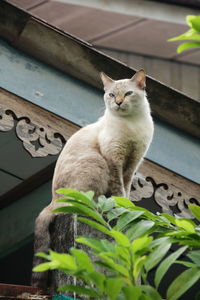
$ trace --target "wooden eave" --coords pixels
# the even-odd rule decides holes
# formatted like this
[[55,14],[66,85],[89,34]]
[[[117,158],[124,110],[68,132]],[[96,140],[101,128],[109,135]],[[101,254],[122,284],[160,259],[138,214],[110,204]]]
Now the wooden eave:
[[[21,141],[23,146],[29,153],[32,157],[41,158],[46,156],[59,154],[63,146],[70,136],[77,131],[80,127],[22,98],[4,89],[0,88],[0,106],[1,114],[0,131],[9,132],[14,126],[17,136]],[[145,159],[143,165],[140,167],[138,176],[135,180],[136,191],[132,192],[132,198],[137,202],[140,197],[140,192],[143,198],[154,194],[154,191],[163,187],[161,204],[158,200],[160,206],[164,205],[166,210],[167,205],[170,206],[167,202],[168,196],[173,198],[174,204],[181,203],[186,200],[199,202],[199,185],[155,163]],[[0,198],[0,209],[24,196],[32,191],[52,178],[55,161],[46,167],[25,180]],[[160,192],[154,196],[156,202],[156,197],[160,198]],[[35,148],[35,142],[38,141],[38,146]],[[165,186],[171,187],[165,190]],[[184,211],[184,206],[181,206]],[[138,177],[140,182],[138,184]],[[150,181],[151,176],[153,176]]]
[[[4,131],[8,131],[15,126],[16,133],[21,142],[26,150],[33,156],[33,160],[37,157],[50,156],[49,153],[59,154],[62,145],[71,135],[77,131],[80,127],[4,89],[0,89],[0,102],[1,116],[0,129]],[[44,206],[48,204],[51,198],[51,184],[50,179],[52,176],[54,164],[51,164],[26,180],[2,196],[0,200],[0,228],[7,228],[7,234],[2,237],[0,241],[0,245],[1,251],[0,256],[4,256],[15,248],[26,243],[28,238],[32,237],[34,225],[34,219]],[[145,159],[136,176],[133,181],[131,193],[131,199],[137,202],[139,201],[139,205],[149,209],[155,212],[159,211],[171,213],[175,212],[181,216],[186,217],[192,217],[187,208],[188,204],[200,204],[199,193],[199,185],[163,167],[154,162]],[[33,141],[37,141],[41,147],[34,147]],[[12,213],[15,211],[19,213]]]
[[[111,58],[94,49],[93,46],[55,27],[40,19],[33,16],[29,13],[5,1],[0,2],[0,37],[5,40],[15,47],[22,50],[36,58],[43,61],[56,68],[74,77],[99,89],[103,89],[99,77],[99,72],[103,71],[115,79],[126,78],[130,77],[134,74],[135,70],[118,61]],[[200,103],[181,93],[149,77],[147,80],[148,93],[153,115],[159,119],[168,123],[196,137],[200,137]]]
[[[0,88],[0,112],[1,116],[0,123],[0,131],[4,132],[8,132],[14,128],[17,138],[21,141],[24,148],[30,155],[30,159],[37,158],[43,158],[49,156],[57,157],[68,138],[80,128],[76,125],[32,103],[15,95],[4,89]],[[11,189],[0,197],[0,209],[8,205],[34,190],[39,186],[47,182],[52,179],[55,163],[55,159],[54,162],[50,163],[44,168],[40,169],[38,172],[34,173],[29,177],[25,179],[15,187]]]

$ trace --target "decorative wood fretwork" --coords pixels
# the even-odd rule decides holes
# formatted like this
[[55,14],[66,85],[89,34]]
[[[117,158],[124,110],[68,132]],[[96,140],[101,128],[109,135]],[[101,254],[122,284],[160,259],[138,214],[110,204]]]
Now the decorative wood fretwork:
[[[0,88],[0,131],[8,131],[15,127],[17,136],[23,141],[24,148],[33,156],[36,157],[59,154],[65,141],[74,133],[79,129],[79,127],[29,102]],[[167,169],[145,159],[139,170],[139,171],[133,182],[131,196],[132,201],[139,201],[142,207],[144,201],[144,206],[155,212],[158,210],[163,212],[174,213],[184,217],[192,217],[187,207],[191,202],[200,206],[200,189],[199,185]]]
[[150,203],[156,203],[162,212],[165,212],[171,214],[175,213],[180,216],[189,218],[193,217],[188,208],[188,204],[193,204],[200,205],[200,187],[196,184],[164,168],[157,165],[146,160],[142,167],[139,169],[142,173],[137,173],[133,181],[131,195],[131,197],[134,201],[139,202],[142,200],[147,201]]
[[33,104],[6,91],[0,88],[0,131],[9,131],[14,128],[17,136],[23,143],[24,148],[30,153],[32,157],[44,157],[48,155],[54,155],[59,154],[66,140],[77,130],[76,126],[68,122],[63,120],[60,122],[61,118],[58,117]]
[[[46,128],[40,126],[42,125],[33,123],[29,118],[23,117],[17,118],[16,114],[13,111],[0,108],[0,131],[8,131],[15,127],[16,133],[19,138],[23,143],[24,148],[34,157],[44,157],[48,155],[54,155],[59,154],[63,146],[63,142],[64,138],[60,134],[53,132],[53,130],[48,127]],[[15,126],[16,123],[16,128]]]

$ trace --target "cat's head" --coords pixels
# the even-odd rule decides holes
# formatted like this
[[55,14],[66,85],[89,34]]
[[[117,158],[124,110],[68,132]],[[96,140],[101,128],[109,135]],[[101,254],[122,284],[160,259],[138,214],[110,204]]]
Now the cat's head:
[[130,79],[124,79],[115,81],[108,76],[102,72],[100,74],[104,87],[105,92],[104,99],[107,109],[116,115],[124,116],[137,114],[142,108],[147,101],[146,99],[145,86],[145,80],[146,78],[144,70],[140,70]]

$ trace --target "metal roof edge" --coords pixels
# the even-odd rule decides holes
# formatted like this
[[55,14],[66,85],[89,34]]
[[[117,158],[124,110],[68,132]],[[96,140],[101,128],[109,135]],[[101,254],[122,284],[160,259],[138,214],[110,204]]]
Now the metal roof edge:
[[[99,89],[102,89],[102,87],[98,73],[103,71],[115,79],[131,77],[136,70],[106,55],[95,49],[88,43],[81,40],[76,37],[57,28],[21,9],[5,0],[0,3],[0,36],[13,46],[22,50],[36,58],[43,61],[52,66],[70,75]],[[200,103],[181,93],[169,87],[150,77],[147,78],[148,95],[152,110],[152,114],[158,118],[196,137],[200,137]]]

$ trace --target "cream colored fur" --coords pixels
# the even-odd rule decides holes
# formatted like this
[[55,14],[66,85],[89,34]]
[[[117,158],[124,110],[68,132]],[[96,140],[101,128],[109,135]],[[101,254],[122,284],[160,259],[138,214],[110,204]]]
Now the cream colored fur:
[[[69,139],[58,160],[55,170],[53,182],[53,198],[56,198],[55,190],[60,187],[69,187],[84,191],[89,190],[94,190],[96,195],[102,194],[124,196],[129,197],[131,183],[134,174],[141,163],[153,137],[153,123],[150,112],[149,104],[146,97],[145,89],[145,74],[143,70],[139,70],[133,78],[115,81],[103,73],[101,73],[101,77],[104,84],[105,93],[104,98],[106,109],[104,115],[96,123],[88,125],[80,130]],[[133,94],[125,96],[126,93],[131,91]],[[120,106],[116,103],[122,102]]]
[[[61,230],[66,227],[61,215],[60,219],[55,222],[56,214],[51,212],[53,208],[64,204],[54,201],[59,197],[56,193],[57,189],[63,187],[75,189],[82,191],[94,190],[96,199],[101,194],[109,196],[113,195],[129,197],[132,179],[150,145],[153,135],[153,123],[150,112],[149,104],[146,97],[145,88],[145,74],[143,70],[139,70],[133,78],[115,81],[103,73],[100,75],[104,84],[105,93],[104,97],[106,108],[104,115],[95,123],[82,128],[69,139],[58,159],[54,173],[52,189],[53,197],[51,204],[42,210],[36,221],[35,232],[35,252],[45,252],[50,248],[65,252],[66,250],[60,242],[61,237],[65,237],[65,233]],[[64,284],[58,275],[51,275],[47,272],[33,273],[32,284],[43,288],[47,288],[49,284],[49,276],[53,276],[54,287]],[[34,261],[34,266],[41,262],[41,258],[35,256]],[[54,231],[53,239],[51,235],[53,225]],[[68,239],[73,238],[69,235]]]

